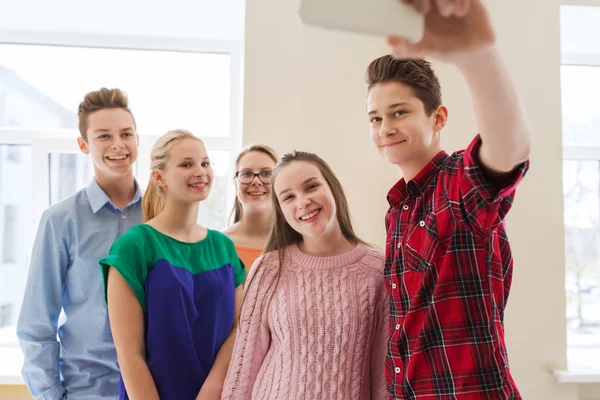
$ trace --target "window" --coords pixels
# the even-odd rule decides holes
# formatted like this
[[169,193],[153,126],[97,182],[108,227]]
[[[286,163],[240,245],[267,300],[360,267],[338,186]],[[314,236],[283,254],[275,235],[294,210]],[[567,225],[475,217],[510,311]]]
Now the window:
[[587,91],[600,90],[600,64],[598,67],[580,66],[562,66],[563,115],[563,137],[565,149],[565,157],[563,171],[564,201],[565,253],[567,268],[566,286],[567,294],[567,312],[569,347],[589,346],[600,347],[600,259],[598,255],[600,240],[599,210],[600,206],[600,157],[598,137],[600,136],[600,119],[596,113],[591,112],[592,103]]
[[229,171],[229,152],[221,150],[209,150],[209,155],[213,169],[214,176],[210,194],[206,201],[201,204],[199,214],[199,221],[203,226],[214,227],[223,230],[226,225],[226,219],[230,209],[225,207],[227,195],[228,191],[232,189],[232,180]]
[[600,46],[590,38],[595,37],[589,30],[599,33],[600,7],[586,7],[562,6],[561,11],[562,62],[561,71],[563,153],[563,177],[566,283],[568,343],[569,349],[584,348],[600,348],[600,114],[597,107],[597,94],[600,90]]
[[2,304],[4,305],[0,305],[0,328],[8,326],[11,324],[12,304]]
[[20,163],[22,158],[21,153],[22,149],[17,146],[9,146],[6,151],[7,151],[7,160],[9,160],[15,163]]
[[[240,90],[239,79],[241,65],[237,47],[227,42],[201,42],[160,39],[163,49],[155,49],[155,41],[125,38],[115,43],[125,43],[127,48],[107,48],[101,44],[102,38],[89,36],[90,47],[77,43],[42,45],[0,44],[0,196],[0,304],[11,304],[10,309],[1,309],[0,320],[9,322],[0,326],[0,342],[4,346],[18,346],[15,329],[29,267],[29,260],[36,228],[43,210],[87,186],[93,176],[94,168],[90,158],[82,154],[77,147],[77,106],[86,92],[103,87],[119,87],[127,92],[140,136],[140,147],[134,173],[140,186],[145,189],[148,183],[150,149],[157,137],[169,130],[179,128],[188,129],[204,140],[216,173],[210,197],[200,208],[199,222],[213,229],[223,230],[234,194],[230,166],[241,144],[238,131]],[[45,60],[42,67],[38,60]]]
[[[183,127],[202,137],[229,137],[231,132],[230,115],[231,54],[141,50],[19,45],[0,45],[0,84],[0,90],[4,90],[4,110],[12,124],[27,128],[44,129],[77,129],[77,107],[85,92],[103,87],[120,87],[129,94],[131,108],[137,120],[138,130],[141,134],[160,134],[172,129]],[[44,67],[40,68],[39,60],[44,60]]]
[[[32,160],[31,146],[22,144],[0,144],[0,306],[0,346],[13,346],[17,344],[13,334],[26,280],[33,236],[33,221],[31,214],[33,203]],[[8,160],[11,152],[20,153],[22,163],[18,164]],[[1,134],[0,140],[16,142],[13,139]]]
[[50,199],[51,205],[66,198],[81,189],[87,186],[93,177],[93,171],[92,162],[90,158],[82,153],[49,153],[50,171]]
[[18,207],[15,205],[4,205],[3,226],[3,234],[2,257],[2,263],[12,263],[16,262],[17,258],[16,238],[18,234],[17,220],[18,212]]
[[2,83],[0,83],[0,126],[4,126],[6,118],[5,105],[6,101],[5,100],[6,95],[4,93],[7,91],[2,88]]

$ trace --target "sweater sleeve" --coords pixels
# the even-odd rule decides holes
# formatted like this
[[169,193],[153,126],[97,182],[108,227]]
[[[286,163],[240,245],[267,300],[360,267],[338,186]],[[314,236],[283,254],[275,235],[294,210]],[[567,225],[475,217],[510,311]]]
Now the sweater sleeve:
[[389,337],[388,333],[389,317],[389,308],[390,300],[382,278],[376,288],[377,292],[376,297],[376,307],[377,323],[371,355],[371,400],[388,400],[388,394],[385,377],[385,363]]
[[271,270],[267,262],[261,265],[262,256],[253,265],[247,278],[237,334],[232,357],[221,395],[221,400],[242,400],[251,399],[253,389],[257,376],[270,345],[270,333],[266,316],[266,311],[268,307],[270,283],[268,278],[272,275],[266,271]]

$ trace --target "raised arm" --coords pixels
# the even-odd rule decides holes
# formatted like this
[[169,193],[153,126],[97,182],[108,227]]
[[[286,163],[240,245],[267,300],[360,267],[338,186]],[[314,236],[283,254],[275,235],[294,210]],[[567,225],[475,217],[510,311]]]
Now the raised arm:
[[421,42],[413,44],[399,37],[391,37],[387,40],[392,47],[394,55],[399,58],[430,57],[456,65],[465,77],[472,96],[478,128],[482,141],[479,153],[480,163],[492,174],[502,175],[511,171],[530,157],[530,136],[526,116],[515,86],[497,48],[495,33],[487,11],[481,0],[401,0],[407,3],[412,4],[425,15],[425,32]]

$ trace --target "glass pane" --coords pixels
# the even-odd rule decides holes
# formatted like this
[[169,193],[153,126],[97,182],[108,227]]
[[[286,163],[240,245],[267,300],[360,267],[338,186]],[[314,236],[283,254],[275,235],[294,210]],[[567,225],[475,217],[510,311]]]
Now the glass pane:
[[229,171],[229,152],[221,150],[208,150],[214,172],[214,179],[209,197],[203,202],[200,205],[198,222],[206,227],[217,230],[221,230],[225,228],[228,214],[231,211],[227,209],[227,192],[230,188],[231,182]]
[[[230,132],[230,56],[226,54],[210,54],[155,51],[19,45],[0,44],[0,126],[6,126],[49,129],[77,128],[77,107],[85,92],[103,87],[119,87],[129,94],[131,108],[136,118],[139,134],[162,133],[175,128],[185,128],[199,136],[228,137]],[[45,60],[41,69],[39,60]]]
[[600,67],[576,66],[561,66],[562,116],[563,144],[600,146],[600,116],[597,105],[597,95],[600,91]]
[[92,162],[89,156],[83,154],[57,153],[51,153],[49,158],[50,166],[50,203],[54,204],[64,199],[78,191],[88,186],[93,176],[93,167]]
[[569,346],[584,346],[600,343],[600,259],[598,250],[600,243],[600,222],[599,218],[600,204],[600,160],[565,160],[563,166],[565,245],[565,252],[567,268],[566,279],[568,334]]
[[[94,176],[93,162],[89,156],[82,153],[49,153],[50,169],[50,204],[54,204],[64,199],[89,185]],[[136,176],[137,166],[137,161],[133,165],[134,176]]]
[[17,342],[15,329],[29,267],[29,261],[33,237],[33,228],[35,221],[31,219],[33,205],[32,164],[31,147],[22,145],[0,145],[0,346],[6,345],[17,346]]
[[593,6],[560,5],[561,51],[567,53],[600,53],[600,43],[597,39],[600,35],[600,24],[597,23],[600,19],[600,7]]

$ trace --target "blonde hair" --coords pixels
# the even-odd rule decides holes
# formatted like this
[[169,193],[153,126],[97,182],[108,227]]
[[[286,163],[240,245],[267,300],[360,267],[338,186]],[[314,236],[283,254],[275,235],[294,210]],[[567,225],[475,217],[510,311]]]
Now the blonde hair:
[[[236,173],[239,166],[242,157],[251,152],[258,152],[268,155],[276,164],[278,161],[278,156],[276,152],[270,147],[266,145],[260,144],[256,144],[254,145],[250,145],[243,149],[238,155],[236,159],[235,165]],[[230,216],[230,221],[233,216],[233,223],[237,223],[242,219],[243,215],[243,209],[242,205],[237,196],[235,198],[233,207]]]
[[132,113],[128,106],[128,96],[120,89],[116,88],[112,89],[102,88],[101,89],[87,93],[78,108],[79,130],[83,139],[87,141],[88,118],[90,114],[103,109],[113,109],[118,108],[123,110],[129,112],[132,117],[134,124],[134,128],[136,128],[136,123]]
[[[163,171],[169,159],[170,151],[174,145],[186,139],[191,139],[203,143],[201,139],[195,136],[189,131],[180,129],[169,131],[158,139],[153,146],[151,152],[151,160],[150,167],[151,171]],[[156,217],[164,209],[164,191],[154,180],[151,176],[142,201],[143,221],[146,222]]]

